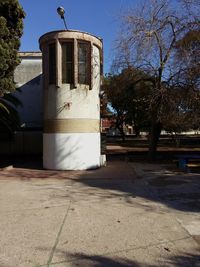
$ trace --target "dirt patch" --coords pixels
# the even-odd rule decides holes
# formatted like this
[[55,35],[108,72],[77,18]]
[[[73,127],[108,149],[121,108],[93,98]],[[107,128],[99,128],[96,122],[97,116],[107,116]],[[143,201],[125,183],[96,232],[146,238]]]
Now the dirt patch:
[[200,235],[194,235],[196,236],[192,236],[196,242],[200,245]]

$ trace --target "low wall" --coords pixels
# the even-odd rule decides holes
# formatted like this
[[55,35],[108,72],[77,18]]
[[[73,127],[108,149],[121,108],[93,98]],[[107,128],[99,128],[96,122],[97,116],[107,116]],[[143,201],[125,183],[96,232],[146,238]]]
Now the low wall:
[[13,137],[9,140],[2,140],[0,137],[0,155],[38,155],[42,154],[43,140],[42,135],[42,131],[20,131],[15,133]]

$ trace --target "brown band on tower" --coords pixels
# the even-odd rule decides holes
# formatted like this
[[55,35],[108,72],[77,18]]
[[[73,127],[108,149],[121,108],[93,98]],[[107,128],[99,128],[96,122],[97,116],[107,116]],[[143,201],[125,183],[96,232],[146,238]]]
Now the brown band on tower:
[[96,119],[59,119],[55,120],[45,120],[44,123],[44,133],[99,133],[100,131],[100,120]]

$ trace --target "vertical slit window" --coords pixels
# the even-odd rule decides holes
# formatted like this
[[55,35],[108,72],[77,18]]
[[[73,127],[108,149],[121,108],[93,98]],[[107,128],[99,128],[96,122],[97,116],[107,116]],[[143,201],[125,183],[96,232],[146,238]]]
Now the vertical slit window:
[[78,45],[78,83],[81,84],[85,84],[89,85],[90,83],[90,64],[91,60],[90,55],[90,44],[88,43],[83,43],[79,42]]
[[49,45],[49,84],[55,84],[56,82],[56,44],[54,43],[50,44]]
[[68,83],[72,84],[74,81],[74,70],[73,66],[74,50],[73,43],[71,42],[65,42],[67,43],[62,43],[62,82],[64,83]]

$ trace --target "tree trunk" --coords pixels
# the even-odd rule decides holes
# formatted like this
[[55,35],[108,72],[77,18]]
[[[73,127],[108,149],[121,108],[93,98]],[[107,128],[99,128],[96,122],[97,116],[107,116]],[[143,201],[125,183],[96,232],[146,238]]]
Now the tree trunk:
[[125,141],[125,134],[123,129],[124,128],[118,125],[116,126],[118,127],[116,127],[119,131],[122,138],[122,141]]
[[123,128],[123,120],[121,118],[121,114],[117,114],[116,123],[116,127],[119,131],[121,135],[123,141],[125,141],[125,134]]
[[162,127],[161,123],[159,122],[155,123],[152,123],[151,130],[150,129],[149,144],[149,150],[148,157],[149,155],[149,160],[152,161],[156,160],[157,148],[157,146],[159,139]]
[[137,137],[141,136],[140,135],[140,128],[136,126],[134,128],[136,138]]

